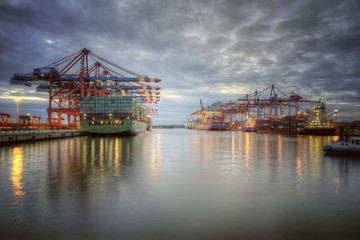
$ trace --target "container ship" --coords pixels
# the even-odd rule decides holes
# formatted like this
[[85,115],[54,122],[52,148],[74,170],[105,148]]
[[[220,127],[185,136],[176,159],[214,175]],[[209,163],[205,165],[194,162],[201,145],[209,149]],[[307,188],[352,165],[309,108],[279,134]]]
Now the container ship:
[[292,116],[285,116],[281,115],[273,119],[260,119],[256,121],[256,127],[262,132],[270,132],[284,134],[292,134],[315,135],[334,135],[337,129],[333,122],[327,119],[327,113],[328,111],[323,103],[319,105],[312,108],[307,112]]
[[251,117],[248,117],[244,120],[246,121],[236,121],[232,122],[231,127],[230,125],[230,130],[233,131],[251,132],[257,132],[256,123],[256,119]]
[[300,134],[302,131],[305,125],[307,117],[306,115],[300,114],[302,115],[294,116],[284,116],[280,115],[280,116],[273,119],[260,119],[256,121],[256,127],[259,131],[264,132],[270,132],[284,134]]
[[226,116],[220,111],[214,110],[210,107],[204,108],[202,102],[201,98],[200,101],[201,110],[196,111],[190,114],[190,115],[194,115],[198,116],[195,120],[189,121],[186,127],[191,129],[204,130],[230,130],[231,121],[224,117]]
[[327,115],[328,111],[325,106],[323,102],[321,105],[311,108],[309,112],[309,118],[302,132],[302,134],[307,135],[334,135],[337,129],[335,125],[332,121],[327,119]]
[[135,135],[144,132],[148,129],[150,129],[151,119],[149,119],[145,116],[145,112],[143,108],[133,96],[127,95],[122,96],[100,97],[84,97],[80,99],[80,117],[81,115],[80,124],[81,128],[87,133],[99,135]]
[[203,116],[200,117],[193,122],[193,127],[194,129],[203,130],[229,130],[230,128],[230,121],[229,121],[223,116],[217,112],[215,111],[206,111]]

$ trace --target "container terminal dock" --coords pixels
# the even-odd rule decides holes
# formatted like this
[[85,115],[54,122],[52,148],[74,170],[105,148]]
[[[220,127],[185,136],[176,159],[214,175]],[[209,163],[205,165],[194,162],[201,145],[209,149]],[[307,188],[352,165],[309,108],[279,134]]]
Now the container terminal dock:
[[152,123],[152,116],[158,115],[158,109],[149,107],[148,104],[157,104],[160,100],[160,87],[151,86],[162,81],[158,78],[152,78],[134,72],[109,61],[99,56],[84,47],[78,52],[54,62],[44,67],[34,68],[32,72],[27,74],[14,74],[10,81],[12,85],[36,86],[36,92],[48,92],[49,100],[46,124],[40,123],[41,117],[37,116],[19,116],[19,105],[21,97],[14,98],[17,108],[16,123],[9,123],[10,113],[0,113],[1,119],[2,142],[30,139],[46,139],[60,137],[76,136],[85,134],[108,135],[114,134],[119,135],[135,135],[151,129]]
[[41,140],[48,140],[57,138],[61,138],[74,137],[81,136],[84,134],[83,131],[78,130],[74,129],[50,130],[43,130],[31,129],[33,130],[11,131],[1,131],[0,134],[0,144],[10,144],[15,143],[32,141]]
[[[204,130],[225,130],[268,133],[289,134],[318,135],[332,135],[339,134],[340,128],[343,133],[350,135],[358,135],[360,132],[360,121],[355,121],[351,123],[340,123],[336,121],[336,117],[342,110],[335,109],[331,114],[321,100],[307,100],[293,91],[287,95],[273,84],[263,90],[248,94],[238,99],[230,101],[225,103],[217,102],[205,108],[200,99],[200,110],[191,113],[185,128],[191,129]],[[334,117],[335,121],[330,118]]]

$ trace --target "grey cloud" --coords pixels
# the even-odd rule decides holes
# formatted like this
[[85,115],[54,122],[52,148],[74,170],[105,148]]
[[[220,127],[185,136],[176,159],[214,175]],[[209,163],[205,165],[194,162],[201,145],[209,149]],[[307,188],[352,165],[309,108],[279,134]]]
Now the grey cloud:
[[[360,25],[358,18],[360,3],[354,0],[338,1],[295,1],[283,0],[261,1],[232,0],[192,1],[163,1],[151,0],[105,1],[96,0],[88,1],[76,0],[50,1],[44,0],[20,1],[1,1],[0,6],[0,83],[7,84],[14,73],[26,73],[37,67],[43,66],[76,52],[84,47],[109,60],[139,73],[162,78],[161,87],[181,95],[183,100],[163,98],[159,105],[160,111],[159,122],[163,118],[170,123],[183,122],[179,118],[194,110],[198,105],[198,99],[203,98],[207,105],[219,101],[233,100],[239,97],[231,93],[218,93],[217,88],[225,89],[241,85],[247,89],[260,90],[276,82],[279,88],[289,91],[293,90],[304,97],[320,96],[324,101],[337,99],[349,103],[357,103],[359,99]],[[178,104],[180,112],[177,116],[173,115],[173,110]],[[360,112],[358,108],[349,111]]]

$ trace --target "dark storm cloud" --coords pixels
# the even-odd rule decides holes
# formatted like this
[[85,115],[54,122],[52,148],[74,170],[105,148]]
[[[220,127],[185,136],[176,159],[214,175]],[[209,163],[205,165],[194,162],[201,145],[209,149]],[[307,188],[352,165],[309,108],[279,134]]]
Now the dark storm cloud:
[[[256,90],[261,90],[274,83],[285,92],[294,91],[306,98],[319,98],[330,103],[329,108],[341,107],[347,109],[349,119],[359,118],[360,112],[359,100],[360,25],[358,18],[360,4],[357,0],[335,1],[291,1],[287,0],[257,1],[226,0],[200,1],[163,1],[151,0],[93,1],[69,0],[58,1],[36,0],[31,1],[19,0],[0,2],[0,83],[3,90],[2,96],[10,96],[22,93],[37,96],[33,88],[20,91],[18,86],[9,86],[8,81],[14,73],[29,73],[36,67],[44,66],[86,47],[102,57],[141,74],[162,78],[162,101],[159,106],[161,114],[157,120],[165,119],[177,123],[184,121],[186,114],[199,108],[198,99],[202,98],[205,105],[209,105],[215,102],[233,100]],[[183,120],[172,114],[176,107],[184,115]]]

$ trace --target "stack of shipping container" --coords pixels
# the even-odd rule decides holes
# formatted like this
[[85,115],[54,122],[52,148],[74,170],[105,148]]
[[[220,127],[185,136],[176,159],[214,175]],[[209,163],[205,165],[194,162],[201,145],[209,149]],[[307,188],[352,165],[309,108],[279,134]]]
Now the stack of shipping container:
[[110,121],[123,120],[130,119],[143,120],[142,111],[141,107],[135,99],[134,101],[132,96],[116,96],[112,97],[84,97],[80,99],[80,112],[81,120],[96,121]]

